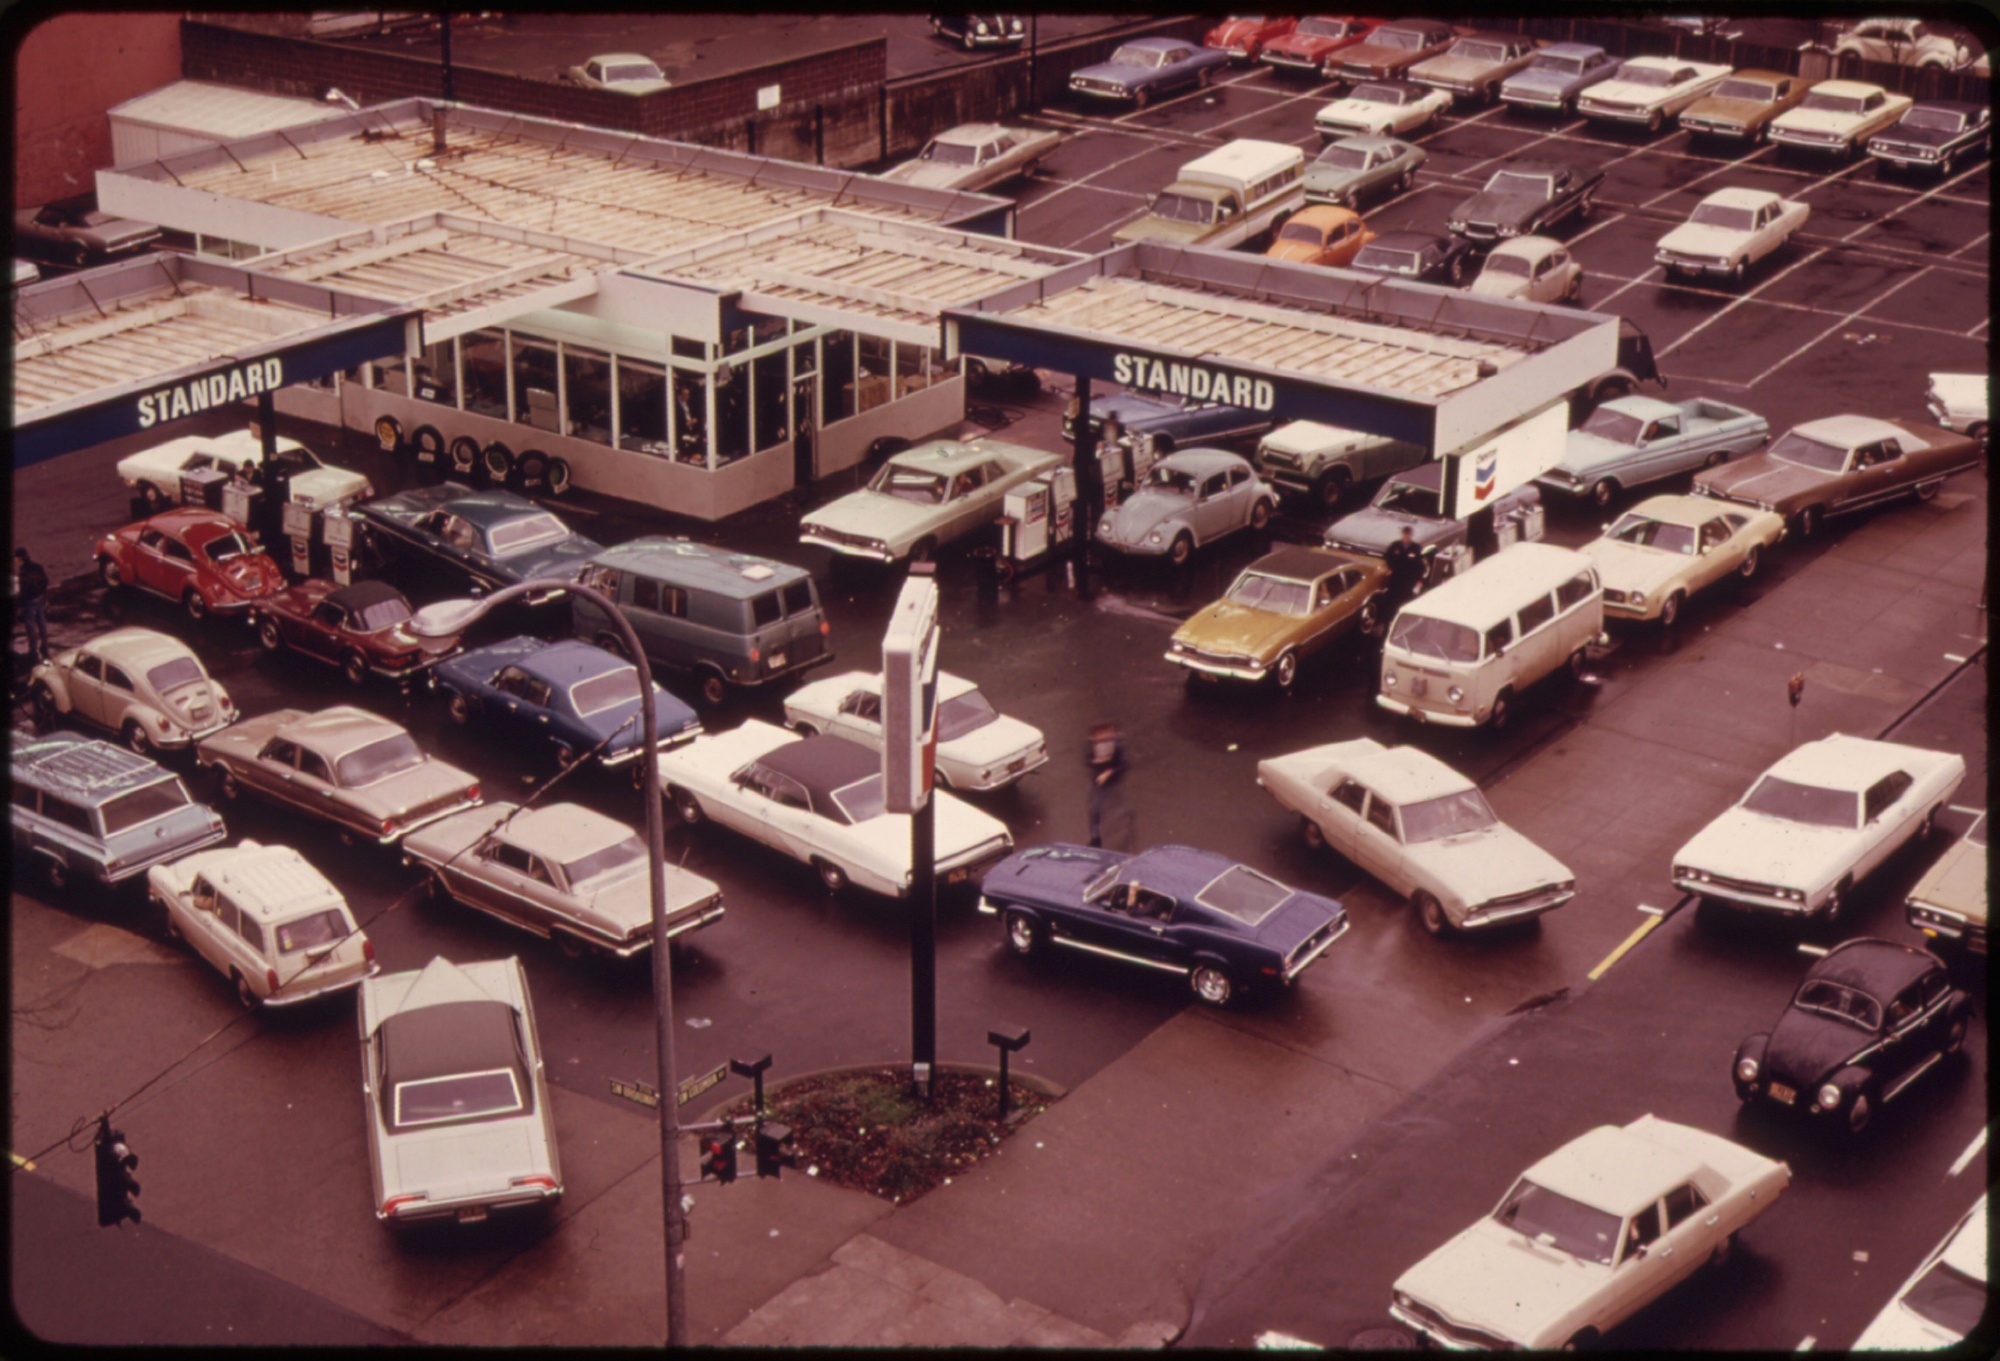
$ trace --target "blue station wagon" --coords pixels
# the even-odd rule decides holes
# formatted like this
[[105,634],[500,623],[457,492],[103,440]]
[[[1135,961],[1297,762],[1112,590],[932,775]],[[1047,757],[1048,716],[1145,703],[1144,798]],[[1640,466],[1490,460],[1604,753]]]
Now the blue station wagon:
[[1339,901],[1291,888],[1220,854],[1172,844],[1134,854],[1058,842],[1017,852],[994,866],[983,882],[979,911],[1002,918],[1004,941],[1017,955],[1032,955],[1048,943],[1184,975],[1200,1001],[1219,1006],[1256,985],[1292,982],[1349,928],[1347,916]]
[[60,732],[36,737],[17,730],[12,733],[12,790],[9,808],[15,864],[34,867],[58,890],[77,878],[112,884],[143,874],[149,868],[224,840],[224,820],[212,808],[192,800],[180,778],[152,761],[105,742]]

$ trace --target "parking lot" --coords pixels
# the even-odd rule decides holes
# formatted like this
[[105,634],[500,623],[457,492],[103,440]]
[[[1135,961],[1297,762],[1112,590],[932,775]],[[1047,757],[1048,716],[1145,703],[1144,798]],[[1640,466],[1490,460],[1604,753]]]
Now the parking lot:
[[[1353,637],[1310,663],[1294,692],[1190,684],[1162,659],[1170,634],[1273,542],[1317,543],[1328,513],[1288,500],[1267,535],[1230,538],[1184,567],[1113,561],[1082,596],[1061,564],[986,596],[962,553],[942,558],[943,663],[1048,735],[1050,766],[982,803],[1025,845],[1085,837],[1084,742],[1093,721],[1115,719],[1130,745],[1138,844],[1195,843],[1342,901],[1355,925],[1296,986],[1218,1013],[1191,1001],[1184,981],[1088,956],[1016,960],[966,890],[942,897],[938,935],[940,1059],[990,1063],[989,1027],[1027,1025],[1035,1039],[1015,1062],[1068,1095],[999,1157],[914,1205],[896,1209],[807,1181],[698,1188],[688,1278],[696,1341],[848,1343],[760,1312],[859,1232],[1110,1338],[1150,1323],[1190,1345],[1244,1347],[1270,1329],[1326,1346],[1388,1345],[1390,1281],[1490,1206],[1532,1159],[1590,1126],[1656,1112],[1791,1161],[1794,1189],[1730,1262],[1645,1312],[1613,1340],[1632,1349],[1845,1347],[1985,1183],[1986,986],[1977,967],[1956,970],[1980,1017],[1965,1059],[1890,1108],[1865,1142],[1837,1148],[1738,1113],[1727,1070],[1735,1042],[1774,1019],[1807,963],[1797,933],[1701,920],[1668,878],[1671,855],[1786,750],[1835,730],[1958,752],[1969,768],[1942,830],[1955,836],[1986,803],[1986,472],[1980,468],[1925,502],[1901,500],[1782,544],[1759,577],[1698,596],[1672,630],[1615,624],[1582,678],[1537,686],[1506,732],[1415,727],[1374,704],[1380,644]],[[58,1144],[73,1119],[134,1092],[123,1122],[144,1154],[146,1229],[216,1252],[401,1338],[468,1343],[646,1343],[660,1334],[656,1127],[609,1087],[653,1073],[653,1004],[645,970],[579,960],[453,905],[421,902],[414,870],[266,805],[234,804],[230,834],[295,845],[339,883],[388,969],[519,954],[533,986],[570,1187],[546,1233],[393,1241],[372,1217],[347,1003],[284,1020],[247,1017],[209,968],[166,943],[140,892],[54,894],[16,876],[13,1146],[18,1155]],[[1843,411],[1924,423],[1927,375],[1987,370],[1991,189],[1985,158],[1942,180],[1704,146],[1493,107],[1449,115],[1413,138],[1429,155],[1411,191],[1367,207],[1371,228],[1432,231],[1500,165],[1531,157],[1605,169],[1593,214],[1558,230],[1586,271],[1583,306],[1634,320],[1651,336],[1670,399],[1715,396],[1787,427]],[[728,915],[677,954],[681,1071],[772,1053],[774,1076],[908,1057],[908,922],[900,904],[822,891],[812,871],[716,826],[670,829],[669,857],[722,884]],[[1387,887],[1299,837],[1297,821],[1254,783],[1258,759],[1359,735],[1421,747],[1475,779],[1500,815],[1574,870],[1578,896],[1536,928],[1436,940]],[[1067,102],[1023,120],[1070,136],[1018,191],[1019,238],[1097,252],[1187,160],[1239,136],[1319,148],[1311,117],[1333,90],[1238,66],[1207,90],[1131,112]],[[262,651],[247,631],[95,584],[85,541],[127,518],[108,448],[18,473],[14,530],[64,580],[54,613],[58,647],[126,622],[188,638],[246,713],[357,701],[330,670]],[[826,603],[838,670],[871,670],[900,576],[797,544],[798,516],[852,488],[846,475],[708,526],[588,496],[555,508],[603,543],[666,530],[807,565]],[[1723,186],[1771,189],[1812,208],[1806,228],[1739,288],[1669,282],[1651,259],[1657,239]],[[518,797],[553,773],[450,723],[435,696],[361,695],[501,797]],[[1908,850],[1861,887],[1839,931],[1918,943],[1901,903],[1944,837]],[[1046,371],[1036,398],[974,405],[967,428],[1056,451],[1069,378]],[[395,491],[410,474],[355,436],[325,431],[326,456]],[[558,794],[634,821],[628,785],[579,771]],[[1583,505],[1550,505],[1547,541],[1580,547],[1608,516]],[[90,1161],[54,1152],[42,1168],[87,1213]],[[704,716],[710,730],[779,716],[779,696],[759,694]],[[399,582],[418,604],[453,591],[419,575]],[[482,626],[562,632],[546,612]],[[16,1218],[17,1301],[34,1245]],[[94,1341],[132,1337],[99,1319]]]

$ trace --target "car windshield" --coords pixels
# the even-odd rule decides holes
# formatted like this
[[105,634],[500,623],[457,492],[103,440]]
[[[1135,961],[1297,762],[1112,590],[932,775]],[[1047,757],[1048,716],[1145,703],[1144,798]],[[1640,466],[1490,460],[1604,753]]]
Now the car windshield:
[[1771,457],[1794,465],[1822,471],[1839,472],[1844,468],[1848,452],[1846,447],[1802,435],[1795,431],[1789,431],[1773,442],[1766,452]]
[[1324,18],[1310,18],[1301,22],[1297,27],[1296,31],[1299,35],[1335,38],[1346,35],[1347,25],[1343,20]]
[[1278,231],[1276,239],[1280,241],[1288,241],[1304,243],[1316,247],[1324,244],[1324,230],[1318,225],[1308,222],[1300,222],[1295,220],[1287,223]]
[[1746,207],[1708,202],[1703,202],[1694,209],[1689,220],[1692,224],[1707,225],[1732,231],[1746,232],[1753,230],[1755,226],[1755,210]]
[[1239,577],[1226,594],[1226,600],[1238,605],[1293,616],[1304,616],[1308,611],[1311,590],[1305,583],[1268,576],[1253,572],[1246,572]]
[[1775,97],[1772,87],[1762,82],[1740,79],[1730,79],[1721,83],[1712,94],[1718,99],[1768,102]]
[[1453,45],[1449,54],[1456,59],[1488,63],[1497,63],[1503,59],[1504,53],[1501,46],[1488,42],[1463,40]]
[[1941,1260],[1910,1287],[1903,1299],[1905,1306],[1921,1317],[1961,1337],[1968,1335],[1981,1320],[1988,1298],[1985,1283]]
[[1250,926],[1257,926],[1293,896],[1293,890],[1246,866],[1238,865],[1226,870],[1196,893],[1196,902]]
[[1316,158],[1315,163],[1339,169],[1352,170],[1366,169],[1368,162],[1368,154],[1360,148],[1332,145],[1323,150]]
[[1525,196],[1545,199],[1553,196],[1553,181],[1550,175],[1503,170],[1494,174],[1487,182],[1483,192],[1491,194],[1510,196]]
[[975,689],[940,703],[937,712],[937,741],[942,742],[952,741],[998,720],[999,714],[979,690]]
[[1532,64],[1533,69],[1566,75],[1579,74],[1584,70],[1584,59],[1580,57],[1542,54],[1536,57]]
[[1113,54],[1110,63],[1114,65],[1152,68],[1161,65],[1164,59],[1164,53],[1153,49],[1131,45],[1119,47]]
[[526,1109],[518,1073],[509,1067],[401,1083],[395,1086],[393,1123],[401,1128],[489,1118],[521,1112]]
[[188,806],[191,801],[179,778],[168,778],[112,798],[102,805],[100,810],[105,836],[125,831]]
[[1675,83],[1673,70],[1657,67],[1632,65],[1621,71],[1619,79],[1626,83],[1647,87],[1664,88]]
[[1617,542],[1652,548],[1665,552],[1693,556],[1696,549],[1696,531],[1692,527],[1665,522],[1635,513],[1627,513],[1616,522],[1609,533],[1609,538]]
[[649,62],[604,66],[603,79],[607,82],[658,80],[662,78],[662,71],[655,65]]
[[883,467],[869,484],[869,490],[925,505],[942,503],[947,495],[948,479],[943,476],[891,462]]
[[354,627],[359,632],[372,633],[384,630],[404,622],[411,617],[412,612],[407,601],[398,596],[377,601],[364,607],[354,616]]
[[1420,32],[1391,28],[1386,28],[1377,31],[1373,36],[1373,44],[1384,47],[1407,50],[1419,49],[1425,45],[1425,38]]
[[587,717],[612,708],[638,702],[640,695],[637,669],[632,666],[627,666],[578,682],[570,687],[570,700],[578,715]]
[[1146,485],[1147,489],[1193,496],[1196,488],[1196,478],[1190,472],[1162,465],[1152,469],[1147,478]]
[[977,147],[933,139],[920,152],[919,159],[947,165],[970,166],[977,164]]
[[257,547],[240,532],[232,531],[209,542],[204,548],[204,553],[211,561],[222,562],[242,555],[257,552]]
[[1640,417],[1609,407],[1598,407],[1581,426],[1580,430],[1617,443],[1637,444],[1645,423]]
[[1545,1246],[1554,1247],[1578,1259],[1610,1266],[1618,1243],[1622,1221],[1617,1217],[1521,1178],[1492,1216],[1502,1225]]
[[423,764],[428,758],[407,732],[398,732],[393,735],[379,739],[343,756],[336,762],[335,771],[338,784],[345,788],[360,788]]
[[1940,109],[1919,107],[1911,110],[1901,121],[1903,125],[1914,128],[1951,132],[1960,131],[1964,125],[1964,117],[1956,112]]
[[1740,805],[1747,810],[1788,821],[1850,830],[1859,827],[1860,794],[1856,791],[1832,789],[1802,784],[1767,774],[1760,779]]
[[1415,251],[1370,245],[1363,248],[1354,261],[1357,266],[1397,274],[1415,274],[1421,271],[1421,255]]
[[1861,97],[1815,92],[1807,94],[1802,104],[1802,109],[1850,115],[1858,114],[1864,111],[1864,101]]
[[291,954],[333,944],[345,939],[352,933],[345,913],[338,909],[330,908],[280,923],[275,929],[280,954]]
[[849,824],[856,825],[885,814],[884,790],[882,776],[878,773],[835,790],[832,796],[837,809]]
[[1524,258],[1519,256],[1495,252],[1489,256],[1481,273],[1486,275],[1526,277],[1530,275],[1530,262]]
[[198,662],[191,656],[183,656],[151,668],[146,674],[147,683],[158,693],[165,694],[180,686],[205,680],[205,676]]
[[1373,503],[1375,508],[1426,518],[1441,518],[1442,513],[1437,489],[1406,482],[1393,481],[1386,484]]
[[1157,195],[1149,210],[1151,216],[1165,220],[1201,224],[1212,221],[1214,213],[1214,204],[1206,199],[1168,192]]
[[1388,640],[1390,644],[1405,651],[1451,662],[1469,663],[1478,660],[1480,653],[1480,637],[1476,631],[1466,626],[1405,611],[1398,614]]
[[1398,106],[1404,103],[1410,92],[1396,86],[1384,84],[1362,84],[1355,87],[1349,94],[1349,98],[1364,102]]
[[494,556],[505,558],[566,539],[571,536],[563,523],[552,514],[542,513],[509,520],[493,527],[488,536]]
[[1834,1019],[1869,1033],[1878,1032],[1882,1021],[1881,1007],[1876,999],[1857,989],[1827,978],[1808,978],[1799,988],[1793,1002],[1795,1007]]
[[1401,807],[1404,843],[1414,845],[1479,831],[1496,825],[1498,820],[1479,789],[1469,788],[1458,792]]
[[645,847],[635,834],[603,848],[562,864],[564,876],[573,891],[583,891],[592,881],[621,879],[636,871],[642,871],[647,859]]

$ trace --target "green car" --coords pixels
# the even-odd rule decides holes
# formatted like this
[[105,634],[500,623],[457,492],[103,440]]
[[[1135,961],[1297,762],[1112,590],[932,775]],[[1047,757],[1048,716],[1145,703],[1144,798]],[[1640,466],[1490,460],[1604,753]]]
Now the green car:
[[1386,186],[1398,194],[1411,188],[1416,170],[1428,157],[1421,147],[1386,136],[1362,135],[1342,138],[1327,145],[1307,167],[1304,184],[1305,199],[1310,203],[1331,203],[1353,208],[1361,197]]

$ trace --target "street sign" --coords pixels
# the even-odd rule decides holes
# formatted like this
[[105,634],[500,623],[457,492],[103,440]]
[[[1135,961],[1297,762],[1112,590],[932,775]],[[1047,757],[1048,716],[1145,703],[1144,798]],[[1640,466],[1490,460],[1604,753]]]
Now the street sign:
[[609,1083],[612,1094],[651,1108],[657,1108],[659,1104],[659,1093],[654,1089],[640,1083],[626,1083],[613,1078]]
[[933,782],[937,683],[938,619],[937,587],[934,578],[913,568],[899,595],[883,640],[883,750],[884,808],[891,813],[913,813],[927,802]]
[[697,1097],[715,1087],[728,1075],[730,1065],[724,1064],[708,1073],[689,1078],[679,1084],[677,1090],[677,1106],[684,1106]]

